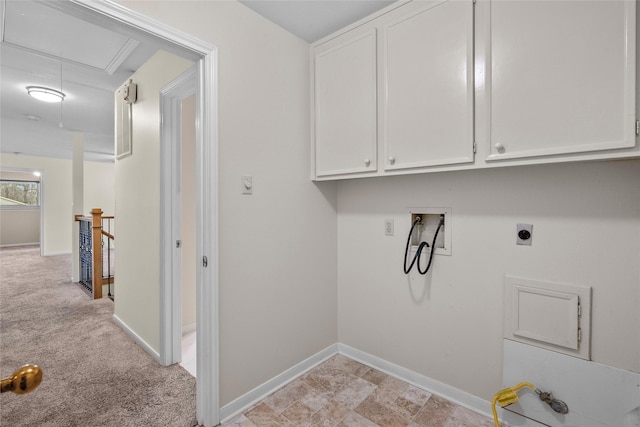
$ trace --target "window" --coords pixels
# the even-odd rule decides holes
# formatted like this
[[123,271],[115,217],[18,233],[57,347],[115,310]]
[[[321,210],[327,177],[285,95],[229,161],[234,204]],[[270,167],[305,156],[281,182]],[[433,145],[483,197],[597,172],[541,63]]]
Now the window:
[[29,208],[40,208],[40,181],[13,180],[3,179],[0,182],[0,208],[4,209]]

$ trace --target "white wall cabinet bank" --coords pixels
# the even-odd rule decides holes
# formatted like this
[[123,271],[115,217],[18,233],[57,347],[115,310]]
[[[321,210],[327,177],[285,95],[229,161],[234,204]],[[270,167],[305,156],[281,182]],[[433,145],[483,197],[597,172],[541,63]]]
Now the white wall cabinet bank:
[[315,177],[355,175],[434,165],[473,162],[473,2],[466,1],[415,1],[387,11],[379,16],[314,46],[312,57],[314,76],[313,88]]
[[527,1],[511,2],[482,0],[442,1],[415,0],[391,6],[314,44],[312,48],[312,179],[321,180],[492,167],[498,166],[639,156],[637,130],[636,1]]

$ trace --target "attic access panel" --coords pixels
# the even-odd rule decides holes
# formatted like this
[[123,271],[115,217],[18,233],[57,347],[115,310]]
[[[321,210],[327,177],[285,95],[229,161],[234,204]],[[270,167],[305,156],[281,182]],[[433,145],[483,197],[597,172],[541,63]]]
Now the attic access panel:
[[33,52],[106,71],[112,74],[136,47],[139,43],[133,39],[61,12],[42,3],[30,1],[6,1],[5,20],[3,42]]

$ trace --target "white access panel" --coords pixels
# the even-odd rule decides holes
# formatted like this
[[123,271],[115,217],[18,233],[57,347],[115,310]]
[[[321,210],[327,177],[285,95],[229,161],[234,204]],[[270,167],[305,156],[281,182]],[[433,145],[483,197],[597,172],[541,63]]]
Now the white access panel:
[[383,93],[387,102],[381,102],[385,148],[384,169],[389,170],[470,162],[474,161],[473,150],[473,1],[417,2],[389,13],[384,19],[390,21],[383,26],[381,33]]
[[556,155],[631,147],[635,145],[636,1],[491,1],[490,6],[490,29],[488,33],[487,86],[489,90],[490,130],[490,150],[487,161]]
[[509,276],[505,276],[505,300],[504,337],[510,339],[589,360],[590,356],[590,323],[591,287],[546,282]]

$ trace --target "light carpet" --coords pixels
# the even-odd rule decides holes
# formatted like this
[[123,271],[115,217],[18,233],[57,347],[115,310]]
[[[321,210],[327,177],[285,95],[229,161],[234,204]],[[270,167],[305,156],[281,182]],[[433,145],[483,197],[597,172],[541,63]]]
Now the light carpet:
[[178,365],[162,367],[113,322],[114,303],[108,299],[93,300],[70,280],[71,266],[70,256],[41,257],[37,247],[0,249],[0,376],[4,379],[25,363],[38,364],[43,370],[43,383],[32,393],[25,395],[6,393],[0,395],[0,426],[65,426],[161,426],[190,427],[196,425],[196,379]]

